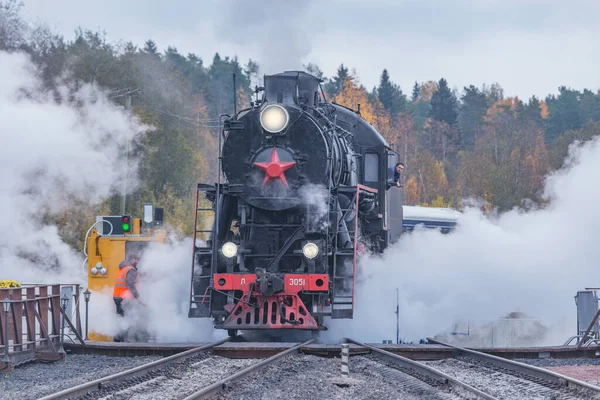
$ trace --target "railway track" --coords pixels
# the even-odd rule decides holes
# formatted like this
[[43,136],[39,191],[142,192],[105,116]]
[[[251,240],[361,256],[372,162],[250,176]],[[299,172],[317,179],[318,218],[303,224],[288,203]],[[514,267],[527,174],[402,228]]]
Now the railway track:
[[349,339],[345,339],[350,343],[369,348],[371,352],[371,357],[400,372],[399,378],[407,385],[416,385],[414,378],[426,383],[444,393],[466,398],[491,399],[600,399],[600,388],[551,371],[479,352],[454,346],[439,341],[429,340],[435,343],[453,348],[458,354],[454,357],[438,361],[417,362],[375,347]]
[[[432,339],[427,341],[454,348],[458,355],[451,359],[427,363],[443,370],[455,377],[459,377],[463,380],[490,393],[496,393],[500,398],[509,396],[514,398],[545,399],[549,398],[560,399],[600,399],[600,387],[589,384],[556,372],[488,354],[456,346]],[[503,375],[505,379],[499,379]]]
[[310,340],[304,343],[299,343],[264,360],[248,359],[233,360],[217,356],[211,355],[212,349],[230,340],[226,339],[196,348],[84,384],[72,387],[42,398],[41,400],[88,399],[99,399],[106,400],[120,398],[153,399],[158,397],[173,399],[205,399],[210,398],[225,390],[235,383],[271,365],[314,341]]
[[[330,397],[341,398],[386,397],[402,399],[556,399],[600,399],[600,388],[548,370],[432,340],[440,346],[451,348],[454,356],[437,361],[415,361],[371,345],[348,339],[356,351],[350,362],[350,378],[340,375],[339,352],[334,359],[309,354],[314,340],[272,348],[276,354],[266,359],[253,358],[257,348],[270,348],[256,343],[236,343],[238,358],[221,357],[220,352],[225,340],[201,346],[109,376],[46,396],[41,400],[60,399],[114,399],[127,398],[139,400],[160,398],[177,399],[233,399],[237,398],[258,399],[268,394],[269,398],[280,399],[295,397],[311,398]],[[258,377],[251,375],[264,369]]]
[[346,339],[346,341],[370,349],[372,356],[386,365],[393,368],[396,368],[405,375],[401,375],[401,382],[410,385],[416,385],[416,382],[411,377],[420,380],[441,391],[451,394],[456,394],[460,397],[472,398],[490,400],[496,400],[494,396],[488,394],[441,371],[428,366],[423,363],[415,361],[409,359],[375,347],[367,344],[350,339]]

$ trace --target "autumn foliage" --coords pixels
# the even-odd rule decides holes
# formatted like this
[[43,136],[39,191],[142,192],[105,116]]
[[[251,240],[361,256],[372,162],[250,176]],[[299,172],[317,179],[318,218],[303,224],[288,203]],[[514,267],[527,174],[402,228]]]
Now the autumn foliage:
[[[517,97],[504,97],[503,89],[497,84],[478,88],[474,86],[465,87],[460,99],[450,89],[445,80],[416,83],[408,100],[400,89],[389,83],[389,74],[384,70],[381,85],[370,92],[359,84],[358,80],[344,68],[343,73],[343,85],[328,85],[330,95],[336,103],[360,111],[361,116],[379,130],[392,148],[399,152],[401,159],[407,166],[404,177],[406,205],[462,208],[464,199],[476,199],[487,210],[505,210],[515,207],[527,207],[545,202],[542,193],[546,175],[552,170],[561,166],[569,145],[579,139],[588,140],[600,133],[600,95],[585,90],[578,103],[573,103],[572,91],[562,88],[558,97],[550,96],[545,100],[539,100],[534,96],[525,102]],[[378,91],[386,89],[386,99],[395,97],[388,93],[390,87],[396,87],[395,99],[403,95],[402,111],[382,105]],[[573,107],[580,107],[578,128],[554,134],[555,126],[573,126]],[[331,81],[341,81],[338,76]]]
[[[388,70],[384,69],[378,86],[369,91],[361,85],[355,73],[342,63],[332,78],[326,78],[315,63],[304,67],[310,73],[324,80],[323,87],[328,99],[355,110],[378,130],[407,166],[403,178],[406,204],[461,208],[465,199],[475,199],[485,204],[484,209],[502,210],[544,203],[542,192],[546,174],[562,166],[570,146],[590,140],[600,134],[600,93],[598,89],[581,91],[564,87],[541,100],[533,96],[527,100],[505,96],[500,84],[455,88],[444,78],[415,83],[406,93],[393,81]],[[142,44],[129,42],[107,43],[105,34],[79,29],[73,41],[69,41],[45,27],[30,26],[19,17],[19,1],[10,0],[0,10],[0,21],[5,21],[0,39],[0,51],[25,51],[34,62],[49,92],[56,90],[56,81],[67,80],[75,86],[91,82],[109,93],[138,88],[131,100],[131,112],[153,128],[138,148],[132,149],[133,156],[140,161],[139,178],[143,185],[127,200],[132,212],[138,215],[144,202],[152,202],[165,208],[166,220],[184,236],[192,232],[196,182],[215,181],[219,115],[233,112],[233,73],[237,78],[236,102],[239,110],[251,104],[254,85],[260,84],[258,63],[250,60],[243,66],[236,57],[222,57],[217,53],[209,62],[192,53],[184,56],[172,45],[160,51],[155,41],[149,40]],[[119,214],[119,197],[115,195],[94,209],[75,204],[69,213],[56,221],[67,243],[80,247],[82,234],[93,221],[96,214]],[[125,96],[110,96],[115,106],[126,107]]]

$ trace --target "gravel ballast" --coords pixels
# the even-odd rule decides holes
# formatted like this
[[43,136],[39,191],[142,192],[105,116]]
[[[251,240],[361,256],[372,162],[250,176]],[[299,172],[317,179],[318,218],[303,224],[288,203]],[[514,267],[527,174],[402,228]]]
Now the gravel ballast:
[[396,399],[405,400],[428,399],[456,399],[457,397],[445,393],[399,371],[364,357],[356,356],[350,358],[350,377],[341,377],[341,362],[339,358],[322,358],[310,355],[295,355],[286,358],[235,385],[233,389],[220,395],[218,399],[270,400],[287,399],[329,399],[333,400],[350,399]]
[[556,359],[551,358],[547,359],[518,359],[517,361],[525,363],[550,370],[579,380],[600,387],[600,358],[572,358]]
[[24,400],[35,399],[81,384],[141,365],[162,358],[158,356],[130,357],[111,357],[100,355],[68,355],[65,363],[32,363],[16,367],[11,373],[0,373],[0,400]]
[[99,398],[103,400],[122,399],[149,400],[162,399],[174,400],[183,399],[207,386],[236,372],[258,361],[257,359],[230,359],[217,356],[210,356],[205,358],[192,358],[180,363],[169,365],[146,376],[122,383],[118,383],[114,386],[84,398]]
[[522,399],[535,400],[556,399],[577,399],[570,393],[566,393],[530,380],[499,371],[495,368],[476,362],[472,362],[467,358],[463,359],[460,357],[436,361],[424,362],[424,364],[441,371],[461,381],[477,388],[497,398],[518,400]]

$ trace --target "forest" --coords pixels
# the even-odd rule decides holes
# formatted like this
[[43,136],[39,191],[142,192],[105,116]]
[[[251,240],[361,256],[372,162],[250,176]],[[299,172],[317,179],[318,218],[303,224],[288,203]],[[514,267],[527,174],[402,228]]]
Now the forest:
[[[395,84],[386,68],[381,72],[379,85],[370,89],[363,86],[350,66],[341,61],[335,76],[325,77],[317,65],[309,63],[302,68],[322,79],[327,100],[355,109],[360,105],[361,115],[378,130],[399,153],[406,166],[404,180],[405,204],[459,209],[474,204],[488,212],[502,212],[516,207],[527,209],[542,207],[547,203],[543,190],[546,175],[564,166],[570,145],[587,141],[600,134],[600,90],[596,88],[579,88],[559,87],[555,93],[539,99],[533,96],[527,99],[507,96],[498,82],[454,88],[444,77],[432,77],[431,81],[415,82],[411,88],[402,88]],[[31,24],[23,20],[20,4],[14,0],[0,2],[0,51],[27,53],[38,68],[48,91],[56,90],[58,82],[67,80],[75,86],[91,83],[101,88],[112,101],[135,115],[144,123],[153,127],[140,144],[131,150],[133,156],[140,160],[139,179],[142,184],[128,199],[128,212],[140,216],[143,203],[148,202],[164,207],[166,221],[182,237],[192,232],[196,182],[214,182],[216,176],[216,147],[219,113],[233,113],[233,73],[237,79],[237,110],[249,105],[253,95],[253,83],[259,81],[260,60],[241,61],[234,55],[215,54],[212,60],[204,60],[195,54],[181,54],[175,44],[159,44],[150,39],[141,44],[124,41],[109,43],[104,33],[78,28],[73,40],[69,40],[42,24]],[[120,195],[116,193],[99,206],[74,205],[67,214],[54,217],[65,241],[80,248],[83,234],[97,215],[117,215],[120,211]]]

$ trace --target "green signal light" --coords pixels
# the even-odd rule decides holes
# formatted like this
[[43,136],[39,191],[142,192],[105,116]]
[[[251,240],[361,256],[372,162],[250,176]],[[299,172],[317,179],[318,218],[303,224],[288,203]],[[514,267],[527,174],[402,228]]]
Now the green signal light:
[[129,231],[130,227],[129,224],[125,223],[123,224],[122,225],[122,230],[126,232]]

